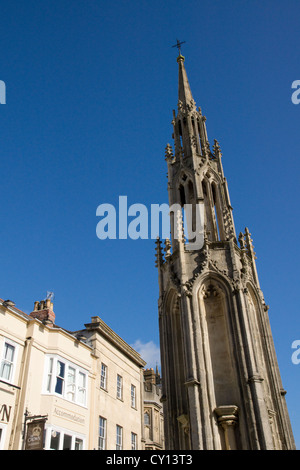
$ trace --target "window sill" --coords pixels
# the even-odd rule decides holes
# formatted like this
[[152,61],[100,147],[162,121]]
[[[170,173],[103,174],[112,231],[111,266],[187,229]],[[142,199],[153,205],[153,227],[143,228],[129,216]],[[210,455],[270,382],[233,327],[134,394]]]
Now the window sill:
[[59,398],[72,404],[79,407],[83,408],[88,409],[88,405],[86,404],[82,404],[75,401],[70,400],[62,395],[61,394],[45,392],[40,395],[49,396],[51,396],[57,398]]

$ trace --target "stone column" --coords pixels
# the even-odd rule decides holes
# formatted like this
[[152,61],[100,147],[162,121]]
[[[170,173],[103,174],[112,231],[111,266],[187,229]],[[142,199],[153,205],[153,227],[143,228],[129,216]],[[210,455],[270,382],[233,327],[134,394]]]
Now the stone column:
[[217,420],[218,424],[222,427],[224,435],[225,446],[225,450],[237,450],[237,445],[235,433],[234,429],[238,421],[238,407],[234,405],[230,405],[226,406],[221,406],[215,409],[215,412],[217,416]]

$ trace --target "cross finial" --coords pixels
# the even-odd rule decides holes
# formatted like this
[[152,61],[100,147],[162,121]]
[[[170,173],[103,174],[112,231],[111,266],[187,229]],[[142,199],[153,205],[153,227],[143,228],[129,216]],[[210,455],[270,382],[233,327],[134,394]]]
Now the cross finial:
[[178,49],[179,55],[181,55],[181,45],[185,43],[187,41],[179,41],[177,38],[177,43],[171,47],[177,47]]

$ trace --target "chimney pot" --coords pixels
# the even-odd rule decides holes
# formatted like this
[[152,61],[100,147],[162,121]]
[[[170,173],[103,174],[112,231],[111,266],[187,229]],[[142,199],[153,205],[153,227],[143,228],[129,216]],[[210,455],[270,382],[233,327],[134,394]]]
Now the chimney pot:
[[39,320],[45,324],[49,325],[53,325],[55,322],[55,314],[53,310],[53,304],[49,298],[45,301],[43,300],[39,302],[38,301],[34,302],[34,308],[33,312],[31,312],[29,316],[31,317]]

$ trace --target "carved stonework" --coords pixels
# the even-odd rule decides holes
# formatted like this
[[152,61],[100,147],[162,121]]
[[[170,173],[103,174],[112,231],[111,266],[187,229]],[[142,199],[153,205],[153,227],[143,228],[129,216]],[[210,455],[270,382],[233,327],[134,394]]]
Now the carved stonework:
[[189,420],[188,415],[185,415],[183,414],[176,418],[181,425],[185,434],[189,434],[190,429],[189,428]]
[[221,150],[218,142],[215,138],[214,140],[213,151],[214,155],[216,158],[221,156]]
[[221,406],[215,409],[215,412],[217,416],[217,421],[223,430],[224,434],[224,442],[225,450],[231,450],[237,448],[236,438],[234,429],[238,422],[238,407],[234,405],[227,405],[225,406]]
[[215,298],[220,298],[222,291],[214,284],[204,284],[201,289],[200,295],[201,295],[203,299],[206,299],[214,297]]
[[223,209],[223,216],[224,226],[227,237],[228,240],[232,239],[235,237],[233,224],[231,214],[228,208],[226,207],[224,208]]
[[200,138],[200,141],[202,152],[203,157],[205,157],[205,160],[208,155],[209,155],[207,147],[206,142],[204,142],[202,138]]
[[[254,450],[293,449],[294,445],[288,415],[280,387],[280,377],[267,312],[268,308],[261,293],[255,262],[256,258],[250,231],[246,228],[237,239],[227,185],[221,161],[222,156],[220,146],[217,140],[210,146],[205,123],[206,119],[199,107],[196,111],[184,65],[184,58],[179,55],[179,78],[178,111],[173,113],[172,129],[174,142],[174,153],[169,143],[166,148],[169,203],[179,205],[181,209],[171,217],[171,241],[166,238],[163,254],[160,239],[156,245],[156,264],[158,268],[161,357],[163,373],[164,406],[166,431],[166,448],[171,450],[228,449]],[[185,237],[182,216],[185,204],[199,204],[198,211],[192,210],[192,230],[198,230],[197,217],[201,213],[201,235],[203,229],[204,245],[198,249],[190,247]]]
[[167,237],[165,240],[165,259],[168,260],[171,255],[171,243],[169,239]]
[[170,144],[167,144],[165,151],[165,157],[166,161],[170,161],[172,163],[174,162],[175,158],[173,154],[173,150]]
[[190,146],[194,148],[196,148],[197,144],[197,141],[195,136],[193,135],[190,136],[190,140],[189,143],[190,141]]
[[222,269],[218,267],[218,262],[215,260],[210,260],[209,265],[210,268],[223,275],[229,278],[229,272],[227,268]]
[[169,273],[169,277],[171,282],[176,289],[179,290],[181,284],[179,279],[176,273],[175,273],[173,265],[169,264],[168,265]]
[[161,243],[161,241],[159,237],[157,237],[156,242],[156,249],[155,262],[155,266],[157,267],[161,266],[164,262],[163,257]]
[[197,268],[192,278],[185,282],[183,286],[184,291],[187,295],[191,296],[192,294],[193,285],[195,281],[200,275],[208,265],[209,261],[209,249],[206,234],[204,237],[204,245],[202,249],[197,258]]

